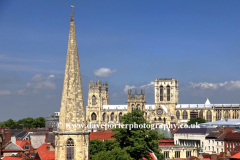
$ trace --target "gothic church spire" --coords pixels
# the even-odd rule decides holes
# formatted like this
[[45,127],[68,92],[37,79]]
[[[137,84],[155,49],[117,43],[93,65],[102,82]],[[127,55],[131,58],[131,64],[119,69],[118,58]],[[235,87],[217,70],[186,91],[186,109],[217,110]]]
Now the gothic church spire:
[[[82,124],[86,125],[85,111],[83,97],[82,85],[81,78],[79,61],[77,44],[75,28],[73,10],[71,12],[70,26],[68,44],[66,63],[65,70],[64,81],[62,95],[60,114],[59,121],[60,125],[60,131],[81,131],[82,129],[78,127],[73,128],[72,125],[77,124]],[[67,124],[71,125],[71,127],[66,127]]]

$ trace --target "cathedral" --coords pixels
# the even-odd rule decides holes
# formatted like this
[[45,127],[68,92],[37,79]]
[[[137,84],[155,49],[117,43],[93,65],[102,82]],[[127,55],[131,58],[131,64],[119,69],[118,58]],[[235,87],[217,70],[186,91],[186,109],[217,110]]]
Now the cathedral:
[[88,105],[86,108],[86,114],[87,122],[93,124],[119,123],[119,119],[125,114],[130,112],[134,109],[139,109],[145,112],[144,116],[147,121],[153,124],[169,124],[170,122],[174,122],[178,124],[186,124],[190,119],[198,117],[204,118],[208,122],[225,119],[238,119],[240,114],[240,104],[211,104],[208,98],[204,104],[179,104],[179,84],[178,79],[172,78],[166,78],[164,79],[155,79],[154,91],[155,95],[155,104],[147,104],[145,100],[145,94],[142,89],[139,94],[136,89],[135,91],[129,90],[128,92],[127,101],[127,105],[109,105],[108,81],[103,83],[101,81],[93,82],[89,82]]

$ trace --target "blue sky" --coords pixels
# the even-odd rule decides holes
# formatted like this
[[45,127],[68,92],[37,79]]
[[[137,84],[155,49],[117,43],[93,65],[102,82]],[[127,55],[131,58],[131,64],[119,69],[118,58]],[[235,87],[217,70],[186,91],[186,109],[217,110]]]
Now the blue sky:
[[179,103],[204,103],[208,97],[211,103],[240,103],[240,76],[239,72],[240,62],[240,1],[235,0],[221,1],[195,0],[168,1],[154,0],[150,1],[144,0],[104,0],[34,1],[29,0],[21,1],[14,1],[1,0],[0,5],[0,105],[0,122],[12,118],[16,120],[27,117],[47,116],[60,109],[60,105],[68,39],[71,5],[74,5],[74,14],[81,71],[85,103],[87,106],[88,80],[97,80],[108,81],[109,87],[110,104],[126,104],[127,96],[123,89],[133,88],[146,90],[146,102],[154,104],[154,92],[152,82],[157,78],[179,78]]

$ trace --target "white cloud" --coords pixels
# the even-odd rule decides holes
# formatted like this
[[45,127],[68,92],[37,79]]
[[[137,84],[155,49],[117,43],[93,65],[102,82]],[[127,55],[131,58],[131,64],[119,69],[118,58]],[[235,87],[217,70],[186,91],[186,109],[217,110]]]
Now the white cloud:
[[54,75],[50,75],[47,79],[55,78],[55,76]]
[[10,95],[12,93],[10,91],[6,90],[1,90],[0,93],[0,95]]
[[42,89],[54,89],[56,88],[56,84],[50,80],[52,79],[56,76],[52,75],[51,75],[47,77],[42,76],[44,75],[38,74],[36,75],[31,79],[33,81],[26,84],[27,88]]
[[94,76],[99,77],[105,77],[103,78],[111,76],[111,74],[117,72],[117,70],[116,69],[112,70],[108,68],[101,68],[97,70],[94,70],[93,74],[94,72]]
[[127,94],[129,89],[132,89],[137,87],[133,86],[126,85],[123,91],[124,91],[125,94]]
[[26,95],[30,93],[26,92],[26,89],[22,89],[17,91],[16,90],[16,94],[21,95]]
[[153,87],[154,87],[155,83],[156,82],[151,81],[153,82],[150,82],[150,83],[146,85],[140,86],[140,88]]
[[240,81],[227,81],[223,83],[211,83],[203,82],[197,83],[189,82],[189,86],[192,88],[208,89],[212,89],[215,90],[221,88],[223,88],[227,90],[233,90],[240,89]]

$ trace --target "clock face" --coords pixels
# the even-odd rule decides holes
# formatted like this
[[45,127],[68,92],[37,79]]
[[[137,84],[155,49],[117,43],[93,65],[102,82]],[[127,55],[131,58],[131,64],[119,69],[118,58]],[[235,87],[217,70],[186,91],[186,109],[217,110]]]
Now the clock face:
[[163,111],[160,107],[158,110],[157,108],[157,113],[158,115],[162,115]]

